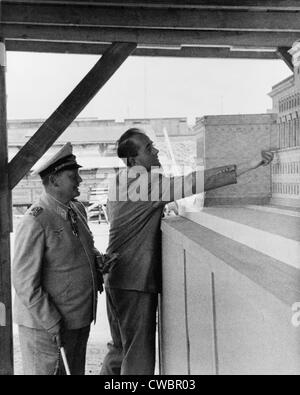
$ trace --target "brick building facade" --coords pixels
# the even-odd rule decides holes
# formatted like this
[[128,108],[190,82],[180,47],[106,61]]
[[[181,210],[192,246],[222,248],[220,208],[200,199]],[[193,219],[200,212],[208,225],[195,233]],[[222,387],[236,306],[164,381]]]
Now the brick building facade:
[[[228,164],[236,164],[249,161],[260,155],[260,151],[264,149],[269,149],[276,144],[276,120],[277,118],[275,114],[253,114],[249,115],[232,115],[208,116],[197,119],[195,130],[197,137],[197,154],[198,158],[203,158],[203,163],[205,168],[209,168],[216,167]],[[268,203],[271,197],[271,177],[270,168],[268,167],[256,172],[252,172],[244,175],[239,181],[238,185],[230,186],[206,193],[205,202],[205,206],[229,204],[264,204]]]

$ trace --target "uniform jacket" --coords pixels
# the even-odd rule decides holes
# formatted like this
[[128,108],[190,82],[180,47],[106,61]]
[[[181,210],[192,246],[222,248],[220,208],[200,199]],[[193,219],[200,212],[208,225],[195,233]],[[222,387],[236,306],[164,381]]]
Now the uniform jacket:
[[16,292],[14,311],[14,319],[17,324],[32,328],[49,330],[61,320],[66,329],[78,329],[89,325],[96,316],[97,294],[97,289],[95,265],[95,251],[93,237],[87,224],[85,210],[81,203],[75,201],[71,202],[71,206],[76,213],[79,238],[73,234],[71,223],[68,214],[67,207],[61,204],[45,193],[40,199],[38,203],[32,206],[25,215],[16,232],[15,251],[13,266],[13,282]]

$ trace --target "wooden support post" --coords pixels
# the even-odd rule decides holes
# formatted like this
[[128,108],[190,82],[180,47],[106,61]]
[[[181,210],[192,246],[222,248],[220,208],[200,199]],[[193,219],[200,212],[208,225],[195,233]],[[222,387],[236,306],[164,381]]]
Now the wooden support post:
[[292,60],[292,56],[291,56],[288,51],[290,49],[286,47],[278,47],[277,50],[277,54],[287,65],[294,73],[294,68]]
[[9,189],[8,172],[8,151],[7,130],[6,97],[5,70],[6,66],[5,62],[6,54],[5,45],[4,41],[0,39],[0,375],[13,375],[13,342],[12,323],[11,280],[10,249],[10,233],[12,230],[12,207],[11,190]]
[[65,100],[40,128],[36,133],[18,153],[9,164],[9,180],[10,188],[13,189],[18,183],[74,120],[128,57],[136,48],[136,43],[116,43],[111,45],[94,67]]

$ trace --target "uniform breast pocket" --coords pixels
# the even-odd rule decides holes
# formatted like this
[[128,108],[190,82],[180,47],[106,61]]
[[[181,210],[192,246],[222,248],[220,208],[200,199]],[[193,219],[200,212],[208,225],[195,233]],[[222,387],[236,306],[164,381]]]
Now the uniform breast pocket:
[[47,248],[55,254],[55,251],[62,248],[66,248],[66,241],[67,243],[66,236],[66,232],[64,228],[62,227],[57,227],[49,230],[48,236],[47,239]]
[[64,228],[62,227],[55,229],[52,230],[53,236],[55,238],[61,240],[63,237],[64,232]]

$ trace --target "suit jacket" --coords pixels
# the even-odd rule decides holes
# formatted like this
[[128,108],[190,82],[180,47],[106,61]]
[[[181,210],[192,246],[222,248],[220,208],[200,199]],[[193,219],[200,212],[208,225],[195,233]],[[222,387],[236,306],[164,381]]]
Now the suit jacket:
[[[156,178],[149,177],[148,192],[149,199],[145,201],[124,199],[128,194],[130,198],[130,191],[136,191],[142,184],[138,178],[121,177],[118,173],[116,180],[113,180],[109,193],[108,209],[110,220],[110,229],[108,254],[119,253],[118,262],[105,277],[105,287],[140,291],[145,292],[156,293],[161,291],[161,220],[165,204],[173,200],[174,196],[187,197],[194,194],[232,184],[237,183],[236,165],[229,165],[203,171],[195,172],[188,175],[168,178],[158,173]],[[198,180],[195,184],[192,180]],[[122,182],[123,178],[127,182]],[[182,188],[183,184],[186,188]]]
[[31,207],[25,215],[16,232],[14,261],[13,266],[13,282],[16,292],[14,308],[14,319],[17,324],[32,328],[49,330],[62,320],[66,329],[78,329],[87,326],[96,318],[97,292],[94,240],[87,224],[84,206],[76,201],[71,202],[71,207],[76,213],[77,219],[78,237],[73,232],[67,208],[45,193],[36,204]]

